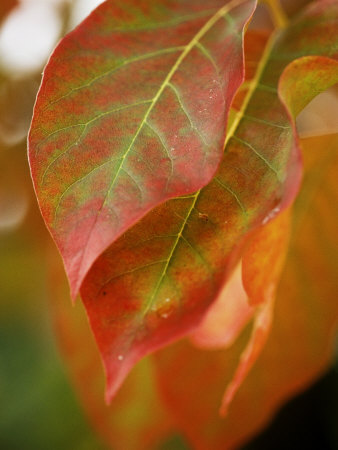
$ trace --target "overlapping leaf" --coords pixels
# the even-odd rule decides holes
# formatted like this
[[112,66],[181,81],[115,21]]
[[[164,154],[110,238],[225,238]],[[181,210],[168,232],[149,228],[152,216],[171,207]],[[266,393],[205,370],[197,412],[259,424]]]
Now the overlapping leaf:
[[[299,56],[318,53],[334,57],[337,40],[337,2],[326,1],[312,6],[286,30],[271,38],[266,48],[256,75],[251,83],[248,95],[229,132],[224,158],[215,177],[207,187],[193,195],[174,199],[158,207],[124,235],[97,260],[82,286],[81,293],[105,364],[108,381],[107,397],[111,398],[132,366],[143,355],[192,330],[200,321],[207,308],[215,298],[234,266],[246,234],[259,223],[269,220],[292,199],[298,187],[299,175],[299,160],[295,138],[288,114],[277,96],[278,79],[285,66]],[[318,89],[325,88],[319,84]]]
[[151,209],[169,198],[193,192],[207,184],[215,173],[222,156],[228,111],[235,92],[243,79],[242,31],[255,6],[255,0],[237,0],[227,3],[223,0],[165,1],[108,0],[59,44],[46,68],[37,101],[29,139],[30,159],[33,179],[43,216],[63,256],[73,296],[77,294],[84,277],[96,258],[118,237]]
[[[199,450],[237,448],[265,425],[279,406],[298,391],[302,390],[324,372],[331,360],[334,349],[334,341],[338,320],[337,288],[338,252],[336,226],[337,221],[335,205],[338,199],[338,189],[336,178],[338,167],[338,156],[337,151],[338,135],[307,138],[302,142],[305,173],[302,189],[295,203],[290,249],[277,293],[275,316],[270,336],[260,357],[235,397],[225,421],[219,418],[217,408],[224,389],[224,383],[230,381],[240,354],[245,344],[246,332],[231,349],[209,352],[197,350],[187,342],[182,341],[158,352],[153,357],[158,365],[158,373],[163,398],[181,430],[189,439],[194,449]],[[174,372],[176,377],[167,377]]]

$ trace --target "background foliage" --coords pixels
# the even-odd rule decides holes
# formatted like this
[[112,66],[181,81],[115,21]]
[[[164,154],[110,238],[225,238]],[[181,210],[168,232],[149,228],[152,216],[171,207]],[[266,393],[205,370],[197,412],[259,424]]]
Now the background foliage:
[[[55,341],[55,328],[71,362],[85,368],[86,361],[76,359],[78,344],[72,342],[73,321],[68,330],[64,320],[57,320],[64,311],[79,321],[79,333],[83,331],[83,311],[81,305],[71,308],[62,276],[57,282],[47,270],[46,257],[52,266],[57,256],[43,225],[34,197],[27,163],[25,138],[40,77],[41,68],[57,39],[79,19],[81,0],[74,3],[54,1],[47,12],[45,1],[42,17],[50,14],[53,20],[59,23],[50,46],[31,67],[18,67],[6,57],[4,32],[5,22],[0,39],[1,75],[0,80],[0,157],[2,172],[0,184],[0,396],[2,407],[0,414],[0,447],[6,449],[105,449],[105,444],[94,433],[80,402],[81,394],[74,394],[69,375]],[[319,237],[327,252],[332,252],[335,232],[334,224],[328,219],[325,225],[326,214],[331,211],[330,204],[336,199],[333,152],[337,147],[330,125],[330,111],[335,91],[323,100],[325,107],[315,103],[302,119],[304,135],[315,128],[311,121],[321,125],[330,136],[310,137],[304,141],[309,176],[305,179],[304,202],[315,192],[318,185],[325,193],[325,202],[319,198],[315,201],[316,209],[308,210],[309,218],[320,217],[320,222],[296,217],[296,227],[303,227],[299,234],[305,237],[294,247],[280,289],[288,291],[288,302],[277,302],[276,317],[288,317],[288,326],[296,330],[295,339],[306,338],[306,324],[301,316],[293,315],[295,303],[300,297],[310,300],[307,305],[317,324],[318,348],[312,348],[314,353],[295,355],[292,361],[299,361],[290,367],[285,359],[285,372],[291,370],[308,373],[306,363],[323,350],[319,339],[325,335],[328,321],[337,315],[335,309],[321,309],[323,292],[314,289],[317,295],[310,297],[292,290],[292,286],[300,286],[309,290],[321,272],[321,281],[325,280],[328,272],[335,272],[336,256],[322,262],[308,254],[307,237]],[[320,382],[306,394],[293,401],[282,411],[266,433],[247,445],[247,449],[282,448],[337,448],[338,440],[336,426],[338,415],[337,370],[334,366]],[[279,321],[275,327],[268,345],[247,383],[258,386],[256,403],[262,408],[266,393],[259,364],[269,364],[269,384],[273,383],[273,366],[278,367],[269,349],[281,348],[286,324]],[[141,396],[136,411],[129,410],[127,397],[125,415],[119,415],[121,432],[128,433],[140,416],[152,419],[154,411],[141,410],[147,406]],[[190,344],[182,342],[158,355],[158,363],[176,366],[173,358],[182,357]],[[170,450],[189,448],[184,438],[173,432],[158,448]],[[196,366],[186,369],[187,381],[182,377],[182,395],[196,373]],[[259,25],[269,29],[270,21],[263,10],[259,16]],[[139,370],[139,377],[148,378],[150,369],[146,360]],[[164,385],[171,398],[180,393],[179,386]],[[310,276],[299,270],[299,254],[306,263]],[[286,397],[305,387],[300,379]],[[329,163],[333,175],[325,178],[319,169],[326,170]],[[292,351],[298,351],[290,343],[286,348],[285,357]],[[21,44],[27,37],[23,30],[16,29],[17,36],[22,33]],[[284,396],[277,385],[272,385],[276,395]],[[324,288],[329,293],[334,286],[324,282]],[[326,369],[326,355],[323,355],[322,374]],[[216,352],[206,362],[209,366],[217,356]],[[323,224],[328,231],[324,236],[319,231]],[[102,377],[97,388],[102,396]],[[328,151],[319,153],[316,149],[324,146]],[[326,110],[326,115],[320,116],[320,109]],[[88,349],[93,343],[88,335]],[[206,395],[202,384],[200,396]],[[24,16],[26,21],[30,14],[26,10]],[[244,340],[244,334],[238,344],[239,348]],[[204,371],[203,361],[197,360]],[[121,395],[120,406],[125,404]],[[53,319],[57,324],[51,329]],[[288,5],[295,8],[295,1]],[[295,277],[302,277],[299,284]],[[150,407],[156,408],[156,400]],[[317,248],[316,257],[321,254]],[[18,37],[17,48],[21,45]],[[50,289],[51,284],[58,289]],[[195,379],[203,381],[202,376]]]

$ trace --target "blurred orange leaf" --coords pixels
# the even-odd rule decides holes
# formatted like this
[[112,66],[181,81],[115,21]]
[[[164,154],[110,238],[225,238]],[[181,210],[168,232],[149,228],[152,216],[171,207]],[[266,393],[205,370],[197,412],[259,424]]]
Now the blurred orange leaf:
[[[305,173],[303,186],[295,204],[290,249],[277,293],[275,316],[270,335],[261,355],[231,404],[226,420],[222,420],[218,417],[216,405],[224,387],[225,380],[230,381],[237,360],[243,348],[244,334],[231,349],[214,352],[197,351],[187,342],[181,342],[153,355],[158,364],[158,374],[164,400],[176,419],[179,427],[189,438],[195,449],[202,450],[213,448],[223,450],[238,446],[258,431],[285,400],[307,386],[326,369],[331,360],[338,317],[338,304],[336,300],[338,264],[338,249],[336,233],[336,216],[332,205],[337,202],[338,190],[336,175],[338,168],[338,156],[337,151],[338,135],[308,138],[303,143]],[[176,374],[175,378],[165,376],[173,370]],[[197,406],[196,397],[203,410]]]

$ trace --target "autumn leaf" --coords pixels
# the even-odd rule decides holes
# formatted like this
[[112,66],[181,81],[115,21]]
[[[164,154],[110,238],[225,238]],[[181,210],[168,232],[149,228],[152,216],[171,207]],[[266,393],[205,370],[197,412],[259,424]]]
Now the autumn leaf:
[[[181,341],[154,354],[152,358],[158,365],[158,374],[163,399],[182,433],[187,436],[193,448],[197,450],[238,448],[262,428],[281,405],[292,396],[307,387],[326,370],[332,359],[338,319],[338,307],[336,296],[338,287],[336,274],[338,270],[336,227],[336,212],[331,206],[337,202],[338,190],[336,179],[338,167],[338,157],[337,152],[338,134],[308,138],[302,141],[304,166],[304,177],[302,188],[293,208],[293,223],[289,253],[278,289],[272,330],[262,353],[232,402],[225,421],[219,418],[217,409],[224,390],[224,384],[233,378],[239,356],[245,347],[249,330],[245,331],[237,342],[230,349],[208,352],[195,349],[188,341]],[[175,373],[175,377],[168,377],[168,373]]]
[[[207,309],[216,298],[238,261],[249,232],[262,223],[270,220],[292,200],[297,190],[300,176],[299,157],[294,129],[288,113],[278,98],[277,91],[279,77],[289,62],[303,55],[321,51],[326,57],[334,55],[333,36],[336,31],[337,3],[330,1],[312,6],[286,29],[272,36],[267,44],[255,76],[251,82],[246,99],[234,119],[227,135],[227,145],[221,165],[215,177],[209,185],[195,194],[171,200],[155,209],[113,244],[95,263],[84,282],[81,293],[104,363],[107,376],[107,400],[111,399],[134,364],[144,355],[192,331],[201,321]],[[318,46],[318,37],[323,35],[328,38]],[[316,94],[325,85],[319,83]]]
[[237,0],[227,3],[223,0],[178,2],[108,0],[62,41],[53,54],[45,70],[36,105],[29,138],[29,151],[32,174],[42,213],[63,258],[74,298],[77,294],[84,277],[95,260],[110,244],[155,206],[170,198],[192,193],[207,184],[214,174],[222,157],[228,111],[234,95],[243,78],[242,30],[255,8],[255,0]]

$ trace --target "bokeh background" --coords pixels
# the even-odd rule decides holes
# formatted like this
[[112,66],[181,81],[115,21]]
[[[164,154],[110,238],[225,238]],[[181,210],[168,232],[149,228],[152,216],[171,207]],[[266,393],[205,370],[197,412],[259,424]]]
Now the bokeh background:
[[[26,137],[42,70],[52,50],[60,38],[79,23],[101,0],[22,0],[0,24],[0,281],[0,450],[98,450],[107,448],[93,430],[74,391],[57,343],[52,311],[47,258],[51,242],[39,213],[32,188],[26,154]],[[338,450],[338,363],[336,357],[336,363],[314,386],[285,405],[271,422],[270,426],[243,448],[247,450],[294,449]],[[337,88],[333,88],[313,101],[298,119],[298,126],[303,137],[338,132],[337,118],[338,104]],[[161,450],[177,450],[189,448],[182,437],[173,435],[161,444]],[[269,27],[269,21],[263,8],[252,26]],[[288,9],[300,7],[302,2],[288,2]]]

